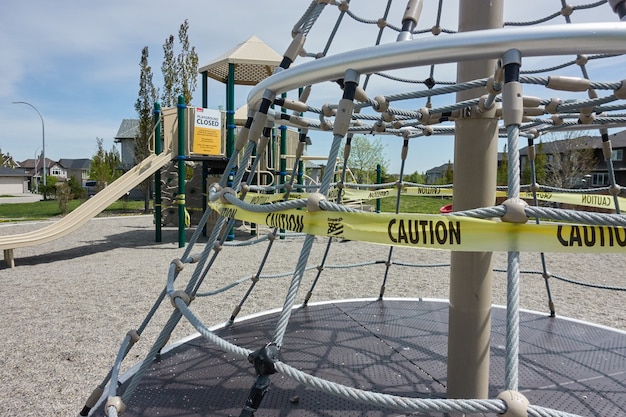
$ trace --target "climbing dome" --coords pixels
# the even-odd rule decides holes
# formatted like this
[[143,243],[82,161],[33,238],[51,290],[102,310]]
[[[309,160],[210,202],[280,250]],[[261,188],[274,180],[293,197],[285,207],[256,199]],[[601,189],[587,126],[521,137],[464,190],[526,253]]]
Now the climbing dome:
[[[299,416],[362,415],[366,416],[493,414],[520,416],[620,415],[626,407],[626,334],[618,331],[555,317],[546,259],[552,254],[623,254],[626,246],[626,219],[620,213],[621,192],[612,158],[611,131],[625,125],[626,85],[618,76],[626,49],[626,25],[618,20],[626,13],[624,1],[572,5],[561,2],[537,2],[536,17],[526,22],[504,21],[502,7],[521,7],[514,1],[461,1],[458,7],[458,31],[445,26],[451,7],[447,2],[376,2],[377,12],[369,1],[313,1],[290,31],[292,40],[278,69],[249,92],[249,116],[225,171],[244,166],[252,177],[274,126],[291,126],[300,129],[300,148],[295,158],[302,158],[308,138],[328,143],[328,162],[321,182],[312,189],[296,183],[297,172],[285,173],[286,183],[271,189],[244,184],[244,170],[209,187],[210,207],[221,215],[204,244],[196,245],[210,211],[206,212],[184,253],[171,263],[163,292],[139,329],[126,334],[113,367],[81,411],[117,415],[290,415]],[[345,197],[378,198],[453,193],[447,188],[404,181],[406,159],[420,158],[420,140],[454,135],[454,179],[453,212],[446,214],[399,213],[370,213],[342,204]],[[534,145],[541,134],[556,132],[597,131],[608,174],[608,185],[593,189],[559,189],[537,183]],[[425,249],[450,252],[450,299],[444,302],[422,298],[386,298],[390,269],[417,265],[398,261],[397,251]],[[401,166],[399,180],[388,184],[354,184],[335,177],[334,161],[349,158],[352,136],[379,135],[396,145]],[[375,299],[310,303],[319,280],[342,280],[344,268],[365,268],[372,263],[384,267]],[[520,310],[520,253],[541,253],[538,275],[545,281],[549,310],[545,315]],[[122,377],[121,364],[165,298],[172,312],[143,361]],[[287,277],[272,289],[285,294],[281,308],[242,319],[237,318],[263,279]],[[347,263],[330,268],[326,261],[335,247],[357,241],[375,244],[385,254],[380,261],[359,258],[356,249]],[[258,261],[252,273],[223,286],[215,284],[218,275],[241,276],[241,264],[215,272],[220,256],[235,245],[245,259]],[[505,252],[506,296],[506,307],[491,307],[492,255]],[[226,239],[238,219],[268,226],[265,236],[228,243]],[[507,142],[508,187],[496,188],[498,137]],[[199,331],[199,336],[164,349],[171,334],[183,319]],[[222,318],[198,314],[200,303],[230,304],[233,311]],[[520,139],[527,140],[531,182],[521,184]],[[548,194],[556,201],[576,201],[574,210],[537,204]],[[273,253],[281,238],[298,248],[296,256]],[[299,297],[304,275],[311,270],[315,276],[305,296]],[[325,33],[321,50],[312,50],[307,39]],[[247,286],[240,300],[226,298],[231,288]],[[332,16],[331,30],[317,31],[317,23]],[[322,245],[322,256],[311,265],[311,252]],[[368,29],[376,41],[359,45]],[[342,33],[343,24],[362,27]],[[262,250],[252,253],[251,246],[264,245]],[[609,209],[602,213],[584,207]]]

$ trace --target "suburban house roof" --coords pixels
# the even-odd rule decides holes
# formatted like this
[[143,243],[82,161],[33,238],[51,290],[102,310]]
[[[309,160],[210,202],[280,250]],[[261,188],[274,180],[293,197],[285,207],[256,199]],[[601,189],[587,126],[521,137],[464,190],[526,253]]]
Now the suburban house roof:
[[59,160],[60,165],[67,169],[76,170],[88,170],[91,164],[91,160],[86,158],[78,159],[66,159],[64,158]]
[[[23,161],[19,163],[22,168],[28,169],[32,169],[34,168],[36,163],[39,170],[41,167],[41,158],[38,159],[28,159]],[[52,160],[48,158],[46,158],[46,166],[47,168],[52,167],[60,164],[56,161]]]
[[12,168],[4,167],[0,166],[0,176],[5,177],[23,177],[27,176],[26,171],[24,168]]
[[135,139],[138,133],[139,129],[139,119],[123,119],[121,123],[117,133],[114,139],[115,143],[125,139]]
[[448,169],[448,167],[449,165],[452,170],[454,166],[455,165],[451,162],[449,162],[436,167],[430,169],[426,171],[426,174],[433,173],[445,173]]

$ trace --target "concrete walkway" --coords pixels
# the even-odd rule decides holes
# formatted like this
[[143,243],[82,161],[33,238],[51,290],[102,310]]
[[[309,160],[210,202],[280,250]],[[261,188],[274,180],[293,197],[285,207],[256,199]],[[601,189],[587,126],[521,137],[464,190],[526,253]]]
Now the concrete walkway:
[[24,203],[28,203],[33,202],[40,201],[44,198],[41,194],[25,193],[23,194],[11,194],[10,193],[11,197],[0,196],[0,204]]

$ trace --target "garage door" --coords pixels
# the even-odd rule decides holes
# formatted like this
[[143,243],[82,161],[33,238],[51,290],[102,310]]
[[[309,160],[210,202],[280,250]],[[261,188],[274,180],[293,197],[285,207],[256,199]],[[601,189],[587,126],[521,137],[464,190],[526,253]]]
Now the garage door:
[[7,194],[21,194],[25,192],[24,187],[23,181],[23,177],[0,177],[0,195]]

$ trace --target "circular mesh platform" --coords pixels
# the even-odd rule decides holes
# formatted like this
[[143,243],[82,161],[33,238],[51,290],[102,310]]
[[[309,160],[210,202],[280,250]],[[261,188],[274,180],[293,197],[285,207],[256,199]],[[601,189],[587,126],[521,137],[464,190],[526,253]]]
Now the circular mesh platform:
[[[357,300],[310,305],[294,311],[282,348],[282,361],[311,374],[353,387],[398,395],[420,398],[446,398],[447,359],[448,302],[428,300]],[[619,416],[626,408],[626,334],[612,329],[531,312],[522,312],[520,336],[520,390],[531,403],[585,416]],[[254,370],[249,363],[223,353],[199,337],[166,352],[145,377],[127,405],[126,416],[238,416],[254,382]],[[257,416],[399,416],[405,414],[356,403],[307,388],[279,374],[275,374]],[[231,327],[217,329],[217,333],[231,342],[250,349],[258,349],[270,340],[278,313],[268,313],[237,322]],[[504,389],[505,310],[494,306],[492,310],[492,334],[489,396],[493,398]],[[101,406],[93,415],[104,415]]]

